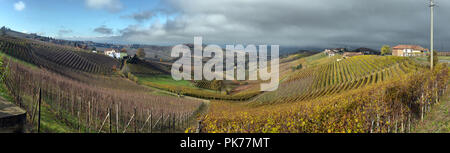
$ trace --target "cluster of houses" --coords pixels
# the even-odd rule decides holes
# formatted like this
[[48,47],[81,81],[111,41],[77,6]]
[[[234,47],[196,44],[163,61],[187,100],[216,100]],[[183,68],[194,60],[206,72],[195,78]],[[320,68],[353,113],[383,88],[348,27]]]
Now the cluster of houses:
[[[338,54],[342,55],[345,58],[354,56],[365,55],[379,55],[382,53],[380,52],[372,49],[366,48],[359,48],[352,51],[349,51],[345,48],[336,48],[334,49],[326,49],[325,48],[324,53],[329,56],[334,56]],[[398,45],[392,48],[392,56],[406,56],[404,57],[411,56],[424,56],[428,53],[428,49],[426,49],[418,45]]]

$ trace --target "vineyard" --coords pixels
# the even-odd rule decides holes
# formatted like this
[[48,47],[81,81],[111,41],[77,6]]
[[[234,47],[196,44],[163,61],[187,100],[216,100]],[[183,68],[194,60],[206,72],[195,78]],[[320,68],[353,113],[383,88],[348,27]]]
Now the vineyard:
[[[199,126],[202,132],[214,133],[216,132],[235,133],[327,133],[369,133],[410,132],[414,124],[422,120],[433,104],[437,102],[447,87],[449,72],[446,65],[441,64],[431,71],[426,67],[407,58],[372,56],[359,56],[339,61],[322,64],[299,71],[297,75],[292,76],[280,86],[278,90],[272,93],[265,93],[250,102],[242,103],[219,101],[212,102],[208,114],[199,118],[202,122]],[[186,132],[193,132],[193,127]]]
[[[57,120],[63,122],[64,125],[70,127],[71,130],[65,132],[157,132],[166,132],[179,130],[188,125],[188,121],[198,108],[202,105],[201,101],[165,96],[150,95],[144,90],[134,90],[105,88],[73,80],[53,72],[47,71],[43,69],[34,69],[24,66],[6,58],[3,58],[3,79],[12,96],[17,104],[29,112],[27,118],[31,128],[30,132],[36,132],[37,116],[39,110],[47,111],[56,116]],[[54,132],[56,131],[46,124],[51,119],[45,120],[45,117],[42,123],[43,126],[40,132]]]
[[129,72],[135,75],[155,75],[170,74],[170,67],[154,62],[150,61],[145,61],[138,59],[135,57],[132,58],[127,60],[123,63],[122,70],[121,68],[122,73],[127,73]]
[[293,101],[300,101],[340,93],[344,91],[355,89],[394,78],[404,74],[412,73],[423,67],[413,62],[411,59],[391,56],[387,57],[377,56],[358,56],[351,58],[327,63],[302,70],[291,76],[282,83],[277,91],[263,94],[251,102],[252,104],[257,105],[292,102]]
[[[329,57],[321,53],[313,55],[291,55],[281,61],[280,68],[280,85],[277,91],[269,92],[260,92],[259,86],[260,81],[251,82],[199,81],[176,81],[171,78],[168,64],[142,60],[135,57],[127,59],[122,63],[112,58],[103,55],[91,53],[86,50],[25,39],[4,36],[0,38],[0,50],[4,56],[0,58],[1,68],[1,81],[7,90],[11,100],[27,111],[28,132],[61,132],[112,133],[141,132],[146,133],[163,132],[178,132],[269,133],[369,133],[412,132],[414,125],[424,119],[433,104],[437,103],[446,90],[449,76],[447,64],[438,64],[432,71],[423,61],[405,57],[368,55],[345,58],[339,55]],[[192,124],[197,118],[200,122],[196,125]]]
[[0,50],[8,55],[22,60],[51,70],[63,74],[67,72],[71,72],[75,71],[92,73],[101,74],[108,74],[112,73],[115,68],[119,68],[120,65],[118,61],[112,58],[108,57],[104,55],[89,53],[84,50],[73,48],[65,46],[55,45],[48,43],[10,37],[0,37]]

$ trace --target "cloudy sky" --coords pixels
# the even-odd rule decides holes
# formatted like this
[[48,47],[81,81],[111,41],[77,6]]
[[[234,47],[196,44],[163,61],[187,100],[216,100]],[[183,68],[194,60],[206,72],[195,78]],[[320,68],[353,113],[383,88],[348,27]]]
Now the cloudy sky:
[[[418,44],[428,47],[429,33],[429,15],[428,0],[163,0],[41,0],[0,0],[0,24],[19,31],[31,32],[53,37],[69,39],[90,40],[117,43],[137,43],[163,45],[172,45],[182,43],[192,43],[194,36],[202,36],[205,43],[224,44],[277,44],[283,46],[316,47],[320,48],[333,47],[370,47],[376,49],[384,44],[395,45],[400,43],[409,44]],[[450,50],[448,43],[450,39],[450,0],[436,0],[439,7],[436,8],[436,45],[439,50]]]

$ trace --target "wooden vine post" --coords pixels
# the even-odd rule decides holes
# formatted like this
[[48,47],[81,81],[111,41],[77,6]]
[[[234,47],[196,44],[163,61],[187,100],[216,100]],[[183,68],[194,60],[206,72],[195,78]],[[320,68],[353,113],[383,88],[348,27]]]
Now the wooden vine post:
[[39,94],[38,107],[38,111],[39,109],[38,114],[38,128],[37,129],[38,133],[40,133],[40,129],[41,117],[41,96],[42,98],[41,88],[39,88]]

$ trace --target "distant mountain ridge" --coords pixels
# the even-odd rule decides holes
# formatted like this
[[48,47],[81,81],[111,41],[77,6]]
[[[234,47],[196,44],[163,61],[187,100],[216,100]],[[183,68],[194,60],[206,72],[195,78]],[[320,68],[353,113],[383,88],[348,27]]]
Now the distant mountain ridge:
[[[35,33],[28,33],[30,34],[19,32],[3,26],[0,31],[4,32],[8,35],[16,37],[36,40],[53,43],[55,44],[71,46],[80,48],[88,50],[97,50],[102,51],[109,48],[114,49],[120,50],[124,48],[126,49],[129,55],[134,55],[138,48],[143,48],[146,53],[146,58],[152,60],[158,61],[162,59],[164,60],[171,61],[176,58],[169,57],[173,46],[161,46],[157,45],[137,44],[127,44],[129,45],[106,43],[101,43],[92,41],[72,40],[58,39],[50,37],[42,36]],[[279,50],[280,56],[292,54],[296,53],[300,51],[319,52],[324,50],[326,48],[314,47],[306,47],[284,46],[280,46]],[[189,43],[185,43],[188,45],[194,45]]]

